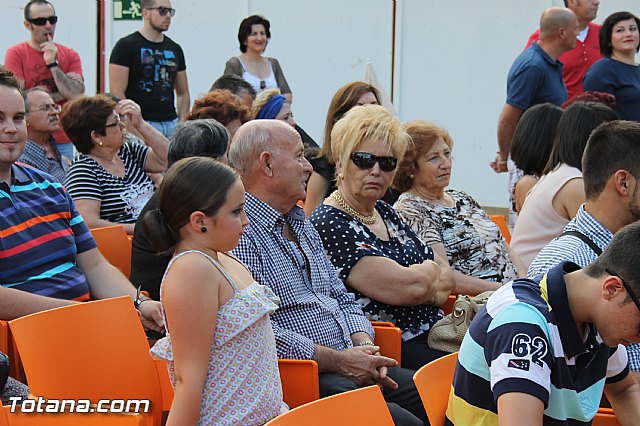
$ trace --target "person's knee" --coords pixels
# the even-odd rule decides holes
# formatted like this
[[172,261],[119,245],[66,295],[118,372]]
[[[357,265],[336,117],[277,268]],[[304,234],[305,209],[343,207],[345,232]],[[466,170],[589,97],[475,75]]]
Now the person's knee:
[[344,377],[336,374],[330,373],[323,373],[319,375],[319,383],[320,397],[324,397],[360,388],[355,383]]
[[420,419],[407,410],[403,408],[395,403],[387,403],[387,406],[393,419],[396,426],[400,425],[407,426],[423,426],[424,424]]

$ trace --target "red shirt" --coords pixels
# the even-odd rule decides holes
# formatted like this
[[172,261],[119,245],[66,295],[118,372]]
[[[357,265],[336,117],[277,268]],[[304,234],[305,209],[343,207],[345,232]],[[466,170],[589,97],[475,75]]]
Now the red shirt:
[[[602,58],[599,43],[599,33],[601,26],[594,23],[589,23],[587,36],[583,42],[576,40],[576,47],[569,51],[563,53],[558,59],[564,64],[563,71],[563,77],[568,93],[568,100],[571,100],[574,96],[584,92],[582,79],[585,73],[591,66],[595,62]],[[535,41],[539,40],[540,29],[538,29],[531,35],[525,48],[527,48]]]
[[[35,87],[44,87],[51,93],[58,91],[50,69],[47,68],[43,56],[43,52],[40,52],[31,47],[28,42],[23,42],[10,47],[7,51],[4,64],[6,68],[13,72],[15,77],[24,81],[25,89],[29,89]],[[82,71],[80,58],[77,52],[72,49],[57,43],[54,43],[58,49],[56,60],[59,62],[59,68],[65,73],[74,73],[82,75]],[[55,140],[59,143],[65,143],[70,141],[61,126],[54,136]],[[66,101],[65,99],[57,102],[61,107]]]

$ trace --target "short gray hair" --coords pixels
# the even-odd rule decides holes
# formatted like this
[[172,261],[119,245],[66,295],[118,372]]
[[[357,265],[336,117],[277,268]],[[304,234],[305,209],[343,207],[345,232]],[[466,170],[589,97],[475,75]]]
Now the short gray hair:
[[229,164],[239,172],[242,177],[247,176],[250,172],[253,165],[258,159],[261,153],[265,151],[275,152],[279,149],[277,144],[275,143],[272,131],[273,122],[282,123],[281,121],[275,120],[260,120],[247,122],[239,128],[234,137],[228,156]]

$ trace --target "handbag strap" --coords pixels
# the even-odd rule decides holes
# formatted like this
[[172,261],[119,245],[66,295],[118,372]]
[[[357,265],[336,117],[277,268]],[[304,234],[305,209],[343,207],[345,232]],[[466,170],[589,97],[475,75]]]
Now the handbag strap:
[[561,234],[560,237],[567,235],[574,236],[578,238],[584,242],[586,244],[598,255],[602,254],[602,249],[595,244],[592,240],[582,233],[578,231],[574,230],[569,230],[571,231],[566,231]]

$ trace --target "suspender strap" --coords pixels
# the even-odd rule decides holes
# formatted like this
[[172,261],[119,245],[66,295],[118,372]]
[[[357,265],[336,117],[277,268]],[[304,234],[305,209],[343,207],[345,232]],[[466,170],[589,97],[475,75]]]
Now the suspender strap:
[[572,230],[574,231],[567,231],[563,232],[560,236],[568,235],[577,237],[590,247],[598,256],[602,253],[602,249],[595,244],[592,240],[585,235],[578,231]]

